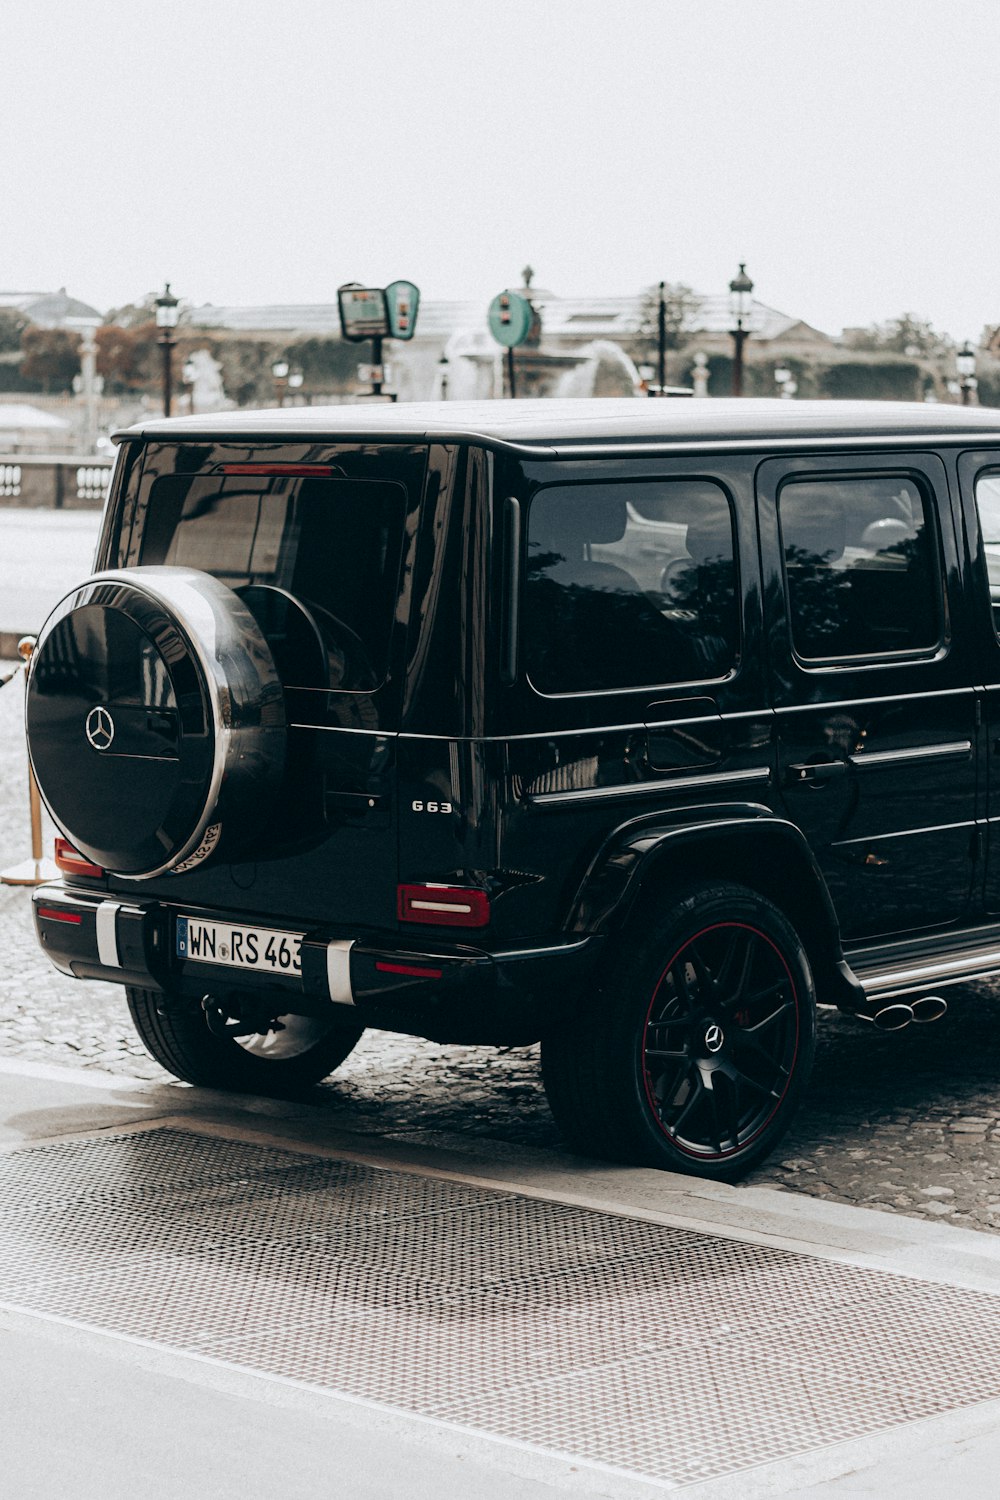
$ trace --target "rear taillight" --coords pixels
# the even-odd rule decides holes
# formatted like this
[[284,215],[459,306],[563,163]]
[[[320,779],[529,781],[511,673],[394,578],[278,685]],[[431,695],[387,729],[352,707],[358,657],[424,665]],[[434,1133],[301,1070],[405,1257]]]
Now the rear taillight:
[[490,903],[488,894],[480,889],[429,883],[398,885],[397,913],[400,921],[430,925],[472,928],[486,927],[490,920]]
[[54,847],[54,858],[57,867],[65,873],[97,878],[103,878],[105,871],[85,858],[69,841],[61,837],[56,837]]

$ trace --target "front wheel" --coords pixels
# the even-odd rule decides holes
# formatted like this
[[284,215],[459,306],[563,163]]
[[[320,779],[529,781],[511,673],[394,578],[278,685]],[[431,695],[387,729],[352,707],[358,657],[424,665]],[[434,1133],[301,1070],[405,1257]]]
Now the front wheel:
[[352,1051],[364,1029],[357,1021],[308,1016],[270,1014],[255,1003],[253,1020],[242,1025],[207,996],[200,1001],[161,991],[127,988],[127,997],[132,1018],[141,1040],[154,1059],[175,1076],[194,1085],[230,1091],[280,1096],[303,1090],[329,1075]]
[[616,967],[585,1011],[542,1044],[543,1078],[552,1111],[571,1145],[582,1152],[724,1180],[735,1180],[763,1160],[786,1131],[809,1078],[815,1047],[815,992],[807,956],[794,928],[774,903],[746,887],[722,883],[700,886],[644,915],[623,938]]

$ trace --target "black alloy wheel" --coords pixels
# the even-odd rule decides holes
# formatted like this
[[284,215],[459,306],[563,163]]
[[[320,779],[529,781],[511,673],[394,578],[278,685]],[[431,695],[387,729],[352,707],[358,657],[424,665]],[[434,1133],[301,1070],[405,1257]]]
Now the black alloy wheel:
[[353,1017],[281,1015],[260,1009],[260,1000],[251,997],[253,1023],[241,1025],[227,1018],[235,1008],[231,1001],[221,1008],[211,995],[197,999],[161,991],[127,988],[127,998],[134,1025],[147,1051],[171,1074],[191,1084],[215,1089],[280,1097],[299,1092],[323,1080],[346,1059],[362,1035],[364,1028]]
[[750,1145],[774,1117],[792,1080],[799,1048],[799,1012],[794,974],[780,949],[759,927],[744,921],[722,920],[710,924],[685,941],[665,965],[647,1011],[642,1042],[642,1074],[647,1101],[661,1131],[672,1147],[694,1158],[720,1160]]
[[618,966],[576,1027],[543,1043],[543,1074],[553,1112],[573,1145],[579,1150],[731,1181],[761,1162],[787,1129],[811,1071],[815,1042],[815,999],[811,973],[803,946],[784,914],[762,895],[737,885],[704,885],[668,903],[668,909],[646,921],[641,939],[638,921],[623,942]]

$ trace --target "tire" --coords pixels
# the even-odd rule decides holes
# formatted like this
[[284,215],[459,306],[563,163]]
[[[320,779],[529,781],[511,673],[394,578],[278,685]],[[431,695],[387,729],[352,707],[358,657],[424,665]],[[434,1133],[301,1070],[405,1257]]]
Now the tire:
[[153,990],[127,988],[127,998],[132,1018],[141,1040],[154,1059],[179,1079],[201,1087],[279,1097],[297,1093],[319,1082],[337,1068],[351,1052],[365,1029],[357,1022],[329,1022],[320,1018],[288,1015],[264,1021],[260,1032],[237,1035],[211,1029],[205,1004],[211,1009],[211,996],[201,1001]]
[[808,960],[799,937],[781,910],[760,894],[736,884],[706,883],[643,913],[624,934],[617,963],[576,1024],[550,1036],[542,1045],[543,1080],[553,1115],[571,1146],[580,1152],[729,1182],[761,1163],[787,1130],[809,1078],[815,1049],[815,990]]

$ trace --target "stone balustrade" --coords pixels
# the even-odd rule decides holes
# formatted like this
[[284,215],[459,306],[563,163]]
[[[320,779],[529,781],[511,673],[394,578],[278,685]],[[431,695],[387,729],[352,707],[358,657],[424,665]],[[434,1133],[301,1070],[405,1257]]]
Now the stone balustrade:
[[55,509],[96,509],[102,506],[106,495],[112,468],[112,460],[92,457],[19,455],[6,456],[0,452],[0,509],[12,507],[37,507]]

